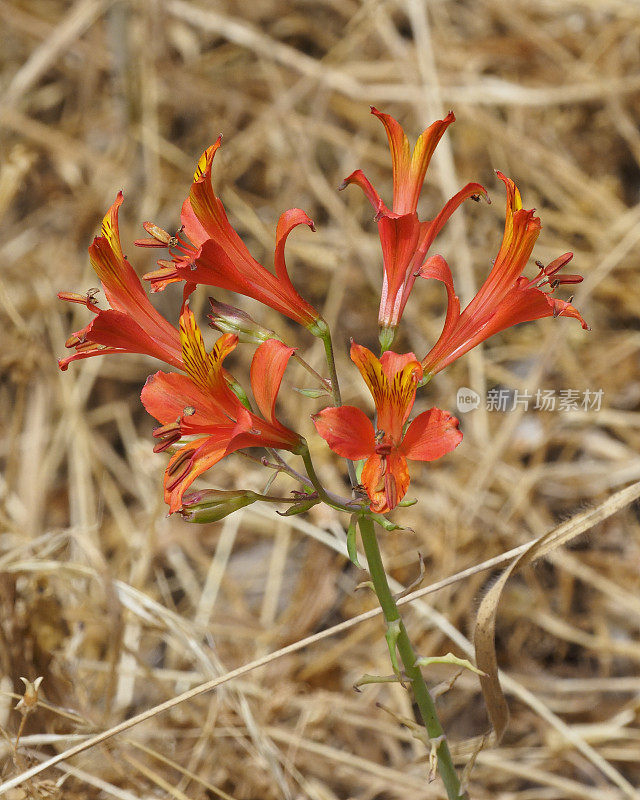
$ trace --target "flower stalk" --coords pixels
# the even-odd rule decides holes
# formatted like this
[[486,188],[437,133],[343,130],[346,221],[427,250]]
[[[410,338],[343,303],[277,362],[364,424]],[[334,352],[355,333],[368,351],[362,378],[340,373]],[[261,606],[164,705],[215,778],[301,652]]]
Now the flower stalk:
[[353,513],[357,508],[338,501],[334,495],[329,494],[322,484],[315,470],[308,447],[305,447],[299,454],[302,458],[309,478],[313,487],[317,493],[319,499],[331,507],[337,510]]
[[[329,372],[329,379],[331,388],[331,392],[335,407],[342,407],[342,402],[332,343],[331,333],[328,324],[320,335],[323,342],[327,364]],[[358,486],[358,481],[354,464],[352,460],[346,459],[348,474],[351,485],[354,490]]]
[[430,740],[441,739],[437,749],[438,769],[446,789],[449,800],[466,800],[467,794],[462,792],[460,783],[434,702],[426,685],[420,669],[416,664],[417,658],[389,586],[381,555],[373,522],[367,516],[360,516],[359,525],[364,549],[374,589],[389,629],[394,629],[394,639],[406,677],[409,682],[425,728]]

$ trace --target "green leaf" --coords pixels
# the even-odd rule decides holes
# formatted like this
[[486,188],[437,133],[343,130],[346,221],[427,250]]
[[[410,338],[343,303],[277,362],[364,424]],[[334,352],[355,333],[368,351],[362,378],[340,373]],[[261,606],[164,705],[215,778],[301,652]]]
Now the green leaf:
[[357,515],[352,515],[346,536],[347,548],[349,558],[354,565],[359,568],[362,569],[357,557]]
[[325,389],[321,388],[317,389],[304,389],[297,387],[293,387],[295,391],[304,396],[308,398],[315,399],[323,397],[329,396],[329,392]]
[[487,675],[486,674],[473,665],[469,660],[456,657],[453,653],[448,653],[444,656],[426,657],[420,657],[416,659],[415,666],[429,666],[433,664],[449,664],[461,667],[481,676]]
[[403,530],[411,530],[413,529],[403,526],[401,526],[389,520],[381,514],[377,514],[372,512],[370,512],[365,515],[367,516],[383,528],[388,531]]
[[365,674],[352,685],[357,691],[361,686],[375,684],[385,683],[400,682],[400,680],[397,675],[379,676],[369,674]]
[[316,497],[311,499],[299,501],[293,504],[284,512],[277,512],[279,515],[287,517],[304,513],[320,502],[318,498]]
[[397,642],[400,632],[400,620],[398,619],[387,623],[387,630],[385,634],[385,638],[388,646],[390,658],[394,672],[398,679],[401,680],[397,651]]
[[400,501],[397,505],[397,507],[409,507],[414,505],[418,502],[417,498],[411,498],[409,499],[404,499]]

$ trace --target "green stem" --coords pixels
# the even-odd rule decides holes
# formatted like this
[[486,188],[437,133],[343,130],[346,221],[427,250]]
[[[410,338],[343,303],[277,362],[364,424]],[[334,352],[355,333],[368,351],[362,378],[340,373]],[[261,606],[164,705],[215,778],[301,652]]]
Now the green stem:
[[329,378],[331,386],[331,391],[335,406],[341,406],[342,402],[337,373],[336,369],[330,330],[328,326],[321,337],[324,345],[326,358],[329,370]]
[[320,384],[326,391],[330,392],[332,387],[332,382],[326,379],[321,375],[307,362],[296,352],[293,353],[293,358],[298,361],[305,370],[315,378],[317,379]]
[[335,509],[347,512],[353,514],[363,507],[362,505],[348,504],[337,502],[335,495],[329,494],[320,481],[313,465],[308,447],[298,453],[302,458],[309,478],[313,487],[316,491],[319,498],[328,505]]
[[[335,407],[341,406],[342,402],[332,343],[331,335],[328,325],[321,336],[324,345],[327,364],[329,371],[329,378],[331,385],[331,392]],[[358,484],[355,467],[351,460],[346,459],[348,472],[352,488],[355,488]]]
[[[368,517],[361,517],[359,523],[364,549],[367,559],[372,582],[387,624],[394,624],[399,627],[396,645],[402,661],[405,673],[411,684],[416,702],[420,711],[424,726],[430,739],[436,739],[442,736],[444,732],[438,717],[434,702],[428,690],[420,669],[416,664],[416,656],[388,583],[378,544],[373,522]],[[449,800],[461,800],[467,796],[461,794],[460,782],[454,766],[446,739],[443,738],[437,750],[439,772],[445,786]]]

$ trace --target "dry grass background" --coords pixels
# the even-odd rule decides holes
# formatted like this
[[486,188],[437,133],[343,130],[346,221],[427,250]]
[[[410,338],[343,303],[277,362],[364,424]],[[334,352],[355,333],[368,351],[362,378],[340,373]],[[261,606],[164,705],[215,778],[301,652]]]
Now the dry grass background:
[[[9,737],[17,732],[19,677],[43,676],[43,706],[29,717],[18,755],[2,741],[5,780],[79,741],[218,675],[373,607],[372,597],[354,587],[364,576],[344,559],[344,520],[328,510],[286,520],[252,507],[216,525],[201,527],[166,518],[160,488],[165,457],[152,455],[151,422],[138,403],[141,384],[156,365],[138,356],[88,360],[60,375],[55,363],[67,335],[87,318],[55,299],[56,290],[94,287],[86,249],[119,188],[125,192],[121,231],[126,253],[141,272],[150,268],[149,252],[132,248],[144,218],[174,229],[196,159],[221,131],[225,136],[213,179],[233,221],[257,257],[270,262],[276,219],[283,209],[300,205],[316,220],[317,232],[296,231],[287,247],[293,279],[334,325],[346,401],[369,404],[366,388],[345,356],[348,337],[373,345],[381,260],[370,207],[357,189],[334,191],[344,176],[359,166],[390,196],[390,163],[382,126],[368,114],[370,102],[398,117],[413,137],[452,106],[458,118],[439,147],[423,202],[431,210],[469,179],[488,184],[494,204],[464,206],[437,242],[466,299],[483,278],[500,241],[504,202],[493,168],[512,176],[545,225],[535,255],[545,261],[570,248],[585,279],[575,301],[594,329],[587,334],[572,320],[544,320],[496,337],[439,376],[420,403],[453,409],[457,387],[604,390],[600,412],[473,412],[463,417],[464,444],[452,457],[414,471],[411,491],[421,502],[403,514],[415,531],[387,535],[383,546],[391,574],[405,584],[417,574],[417,550],[425,556],[429,584],[517,546],[640,478],[640,291],[638,279],[640,228],[640,5],[632,0],[316,0],[162,1],[18,0],[0,3],[2,29],[0,220],[2,342],[0,524],[0,724]],[[406,718],[413,713],[406,693],[394,686],[350,687],[361,674],[390,671],[378,617],[248,673],[50,769],[6,797],[124,798],[371,799],[444,797],[440,782],[428,783],[424,748],[388,711]],[[631,505],[508,584],[498,615],[498,658],[506,674],[512,721],[502,745],[479,753],[469,784],[473,800],[536,800],[634,798],[640,778],[640,532],[637,509]],[[465,652],[479,599],[493,575],[485,570],[405,607],[411,633],[423,655]],[[466,674],[438,702],[461,765],[487,725],[476,677]],[[440,328],[444,298],[439,286],[417,286],[405,315],[402,347],[423,355]],[[326,482],[339,489],[341,474],[310,433],[312,402],[283,391],[282,414],[308,434]],[[262,487],[264,473],[237,456],[217,466],[207,485]],[[320,368],[319,344],[274,314],[239,301],[301,346]],[[162,311],[177,316],[179,294],[157,296]],[[232,366],[245,375],[250,352],[243,347]],[[434,685],[452,678],[450,668],[428,673]],[[287,386],[305,384],[305,374],[291,368]]]

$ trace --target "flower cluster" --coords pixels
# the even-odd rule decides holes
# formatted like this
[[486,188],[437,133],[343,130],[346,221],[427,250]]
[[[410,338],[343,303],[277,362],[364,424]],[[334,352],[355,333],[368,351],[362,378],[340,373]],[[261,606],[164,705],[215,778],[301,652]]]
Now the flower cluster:
[[[573,254],[562,254],[530,279],[523,276],[540,230],[540,219],[524,207],[514,182],[498,172],[507,192],[504,236],[489,275],[471,302],[461,311],[450,268],[441,256],[428,253],[447,220],[465,199],[488,198],[484,186],[468,183],[429,221],[418,220],[417,206],[429,163],[438,142],[454,119],[452,112],[424,130],[412,151],[401,125],[390,115],[371,109],[386,129],[393,166],[393,203],[389,209],[360,169],[350,174],[340,188],[356,183],[374,207],[382,253],[383,270],[378,324],[382,352],[380,357],[352,341],[351,358],[372,394],[376,423],[361,408],[341,404],[328,325],[316,309],[298,293],[288,274],[284,253],[286,240],[296,226],[315,227],[305,212],[296,208],[283,212],[277,224],[273,271],[256,261],[232,225],[211,183],[212,166],[221,138],[204,152],[197,166],[189,194],[182,206],[179,229],[174,236],[149,221],[143,224],[149,237],[135,242],[140,247],[166,249],[168,257],[158,260],[158,268],[144,276],[154,293],[177,281],[183,284],[183,301],[177,327],[161,315],[151,303],[136,272],[124,256],[119,235],[118,214],[123,198],[119,192],[89,250],[91,263],[101,283],[109,308],[100,308],[94,289],[85,294],[61,292],[59,298],[83,305],[95,316],[65,342],[72,354],[58,362],[64,371],[72,361],[105,354],[140,353],[160,360],[176,371],[150,375],[140,395],[145,408],[158,422],[155,451],[170,453],[163,484],[170,513],[181,511],[187,519],[198,517],[209,494],[184,495],[195,479],[231,453],[257,447],[267,448],[276,462],[268,464],[297,478],[303,487],[290,498],[274,498],[247,491],[214,493],[212,519],[260,499],[289,503],[291,514],[322,500],[344,510],[385,514],[402,502],[410,483],[408,461],[432,461],[452,451],[462,440],[457,418],[437,407],[420,413],[409,423],[418,388],[464,353],[494,334],[520,322],[551,316],[571,316],[587,327],[576,308],[553,295],[558,285],[579,283],[581,276],[561,273]],[[351,462],[354,498],[344,502],[324,489],[314,470],[305,438],[276,419],[275,408],[284,373],[295,350],[243,312],[212,299],[212,325],[222,332],[209,353],[188,300],[198,284],[249,296],[301,325],[324,342],[330,378],[321,378],[322,390],[331,392],[334,403],[312,415],[316,431],[334,452]],[[447,311],[441,335],[424,358],[390,350],[403,313],[417,278],[443,282],[447,295]],[[243,390],[222,363],[241,341],[257,344],[249,374],[257,414]],[[293,469],[275,451],[284,450],[303,457],[307,476]]]

